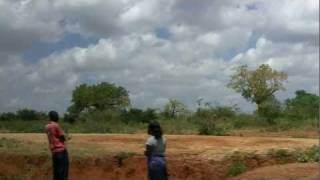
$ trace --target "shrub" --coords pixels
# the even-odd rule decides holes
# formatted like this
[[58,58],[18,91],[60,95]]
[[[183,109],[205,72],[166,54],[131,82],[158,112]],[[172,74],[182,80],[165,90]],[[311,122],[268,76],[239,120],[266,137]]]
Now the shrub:
[[233,164],[232,165],[229,169],[228,172],[228,176],[236,176],[243,173],[247,171],[247,167],[244,163],[240,162],[237,162]]
[[221,126],[217,126],[215,121],[211,119],[203,119],[205,120],[200,120],[199,124],[199,128],[198,130],[200,135],[213,135],[222,136],[227,134],[227,129],[225,127]]
[[257,112],[260,118],[262,118],[268,122],[270,124],[276,124],[275,119],[281,116],[282,112],[282,110],[281,103],[273,96],[271,96],[259,106],[259,111]]
[[271,149],[268,151],[268,155],[269,155],[279,158],[287,158],[290,154],[288,150],[284,149]]
[[25,120],[39,120],[44,119],[46,118],[46,114],[41,112],[36,112],[35,110],[27,109],[22,109],[17,111],[17,115],[18,119]]
[[313,146],[304,151],[299,151],[296,153],[297,159],[300,162],[320,162],[320,147],[318,146]]
[[123,110],[121,113],[121,120],[127,123],[130,122],[138,122],[149,123],[151,121],[156,119],[157,117],[157,116],[154,109],[150,109],[144,110],[146,111],[139,109],[133,108],[128,111],[127,110]]
[[15,113],[9,112],[5,113],[2,113],[0,116],[0,121],[7,121],[16,120],[17,119],[17,115],[16,117]]

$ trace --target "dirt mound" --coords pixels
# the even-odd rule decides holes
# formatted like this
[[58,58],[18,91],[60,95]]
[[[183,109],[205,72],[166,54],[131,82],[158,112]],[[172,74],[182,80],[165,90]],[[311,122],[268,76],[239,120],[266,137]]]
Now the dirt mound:
[[245,173],[237,177],[231,178],[228,180],[319,180],[320,178],[320,173],[319,175],[320,168],[318,164],[314,163],[308,163],[304,164],[298,163],[292,163],[294,164],[278,165],[270,166],[256,169]]
[[[225,137],[186,135],[181,136],[175,135],[167,135],[168,142],[167,155],[168,167],[171,180],[223,180],[227,179],[231,167],[235,167],[235,163],[240,160],[246,166],[248,171],[258,168],[284,163],[295,163],[297,159],[288,154],[280,154],[280,157],[267,154],[268,150],[272,148],[282,148],[288,150],[310,147],[318,143],[318,139],[294,138],[258,137]],[[146,166],[146,160],[143,155],[144,145],[147,136],[139,134],[129,135],[111,134],[113,135],[97,134],[72,134],[71,139],[68,143],[68,147],[71,160],[70,167],[70,180],[146,180],[147,169]],[[51,179],[51,159],[47,147],[47,140],[45,134],[0,134],[0,138],[4,140],[3,147],[0,146],[0,179],[33,180],[42,180]]]
[[[145,157],[139,156],[135,156],[124,159],[120,157],[111,156],[109,157],[99,158],[71,159],[69,179],[74,180],[147,180],[146,172],[147,173],[146,161]],[[51,179],[51,162],[49,156],[39,157],[18,156],[12,155],[2,155],[0,158],[0,179],[42,180]],[[225,173],[227,169],[215,164],[211,164],[210,162],[197,159],[185,159],[167,158],[169,166],[169,173],[172,180],[202,180],[225,179]]]
[[[137,155],[131,156],[112,156],[84,158],[80,159],[71,156],[70,173],[70,180],[146,180],[146,174],[147,170],[145,157]],[[227,158],[223,160],[216,161],[196,158],[178,158],[174,156],[167,157],[170,180],[223,180],[227,179],[230,168],[234,163],[232,159]],[[0,157],[0,178],[4,177],[7,179],[40,180],[51,179],[51,161],[49,156],[25,156],[9,154],[2,154]],[[314,180],[307,175],[315,175],[316,169],[316,164],[291,164],[289,165],[275,166],[258,169],[233,179],[231,180],[250,180],[255,177],[257,178],[252,180],[266,180],[259,177],[269,179],[274,177],[280,177],[283,179],[273,179],[276,180],[288,180],[293,177],[300,177],[309,178],[300,180]],[[265,156],[260,156],[256,155],[244,160],[249,170],[281,163],[279,159],[272,158]]]

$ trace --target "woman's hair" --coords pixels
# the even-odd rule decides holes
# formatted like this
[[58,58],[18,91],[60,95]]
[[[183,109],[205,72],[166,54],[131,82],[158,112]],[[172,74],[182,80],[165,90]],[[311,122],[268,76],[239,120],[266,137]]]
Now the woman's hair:
[[50,111],[48,114],[50,120],[56,122],[60,121],[59,120],[59,116],[57,112],[55,111]]
[[163,138],[162,137],[162,133],[163,135],[162,129],[159,123],[155,121],[150,123],[149,122],[148,130],[148,134],[152,135],[157,139]]

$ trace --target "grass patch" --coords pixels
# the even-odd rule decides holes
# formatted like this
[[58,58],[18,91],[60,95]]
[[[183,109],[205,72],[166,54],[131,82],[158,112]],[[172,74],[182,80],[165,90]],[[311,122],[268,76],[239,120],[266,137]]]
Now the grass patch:
[[47,144],[43,143],[38,143],[27,141],[22,141],[10,138],[8,138],[2,137],[0,140],[0,153],[10,154],[29,155],[34,155],[47,156],[49,155],[48,146]]
[[240,162],[235,162],[237,163],[232,164],[229,169],[228,172],[228,176],[236,176],[241,174],[247,171],[248,168],[247,167],[244,163]]
[[270,149],[267,154],[274,157],[279,158],[286,158],[290,156],[290,152],[286,149]]
[[320,146],[315,146],[317,145],[313,146],[303,151],[299,150],[298,150],[295,152],[298,163],[299,162],[307,163],[308,162],[320,162]]

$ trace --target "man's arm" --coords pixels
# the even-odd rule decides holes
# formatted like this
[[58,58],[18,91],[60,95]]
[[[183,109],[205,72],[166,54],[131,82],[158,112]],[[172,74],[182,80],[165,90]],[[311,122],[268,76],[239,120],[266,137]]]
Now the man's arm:
[[66,135],[61,135],[60,134],[59,139],[61,142],[65,142],[66,141],[65,136]]
[[60,126],[57,127],[58,134],[58,138],[61,142],[65,142],[66,140],[64,133],[64,132]]

